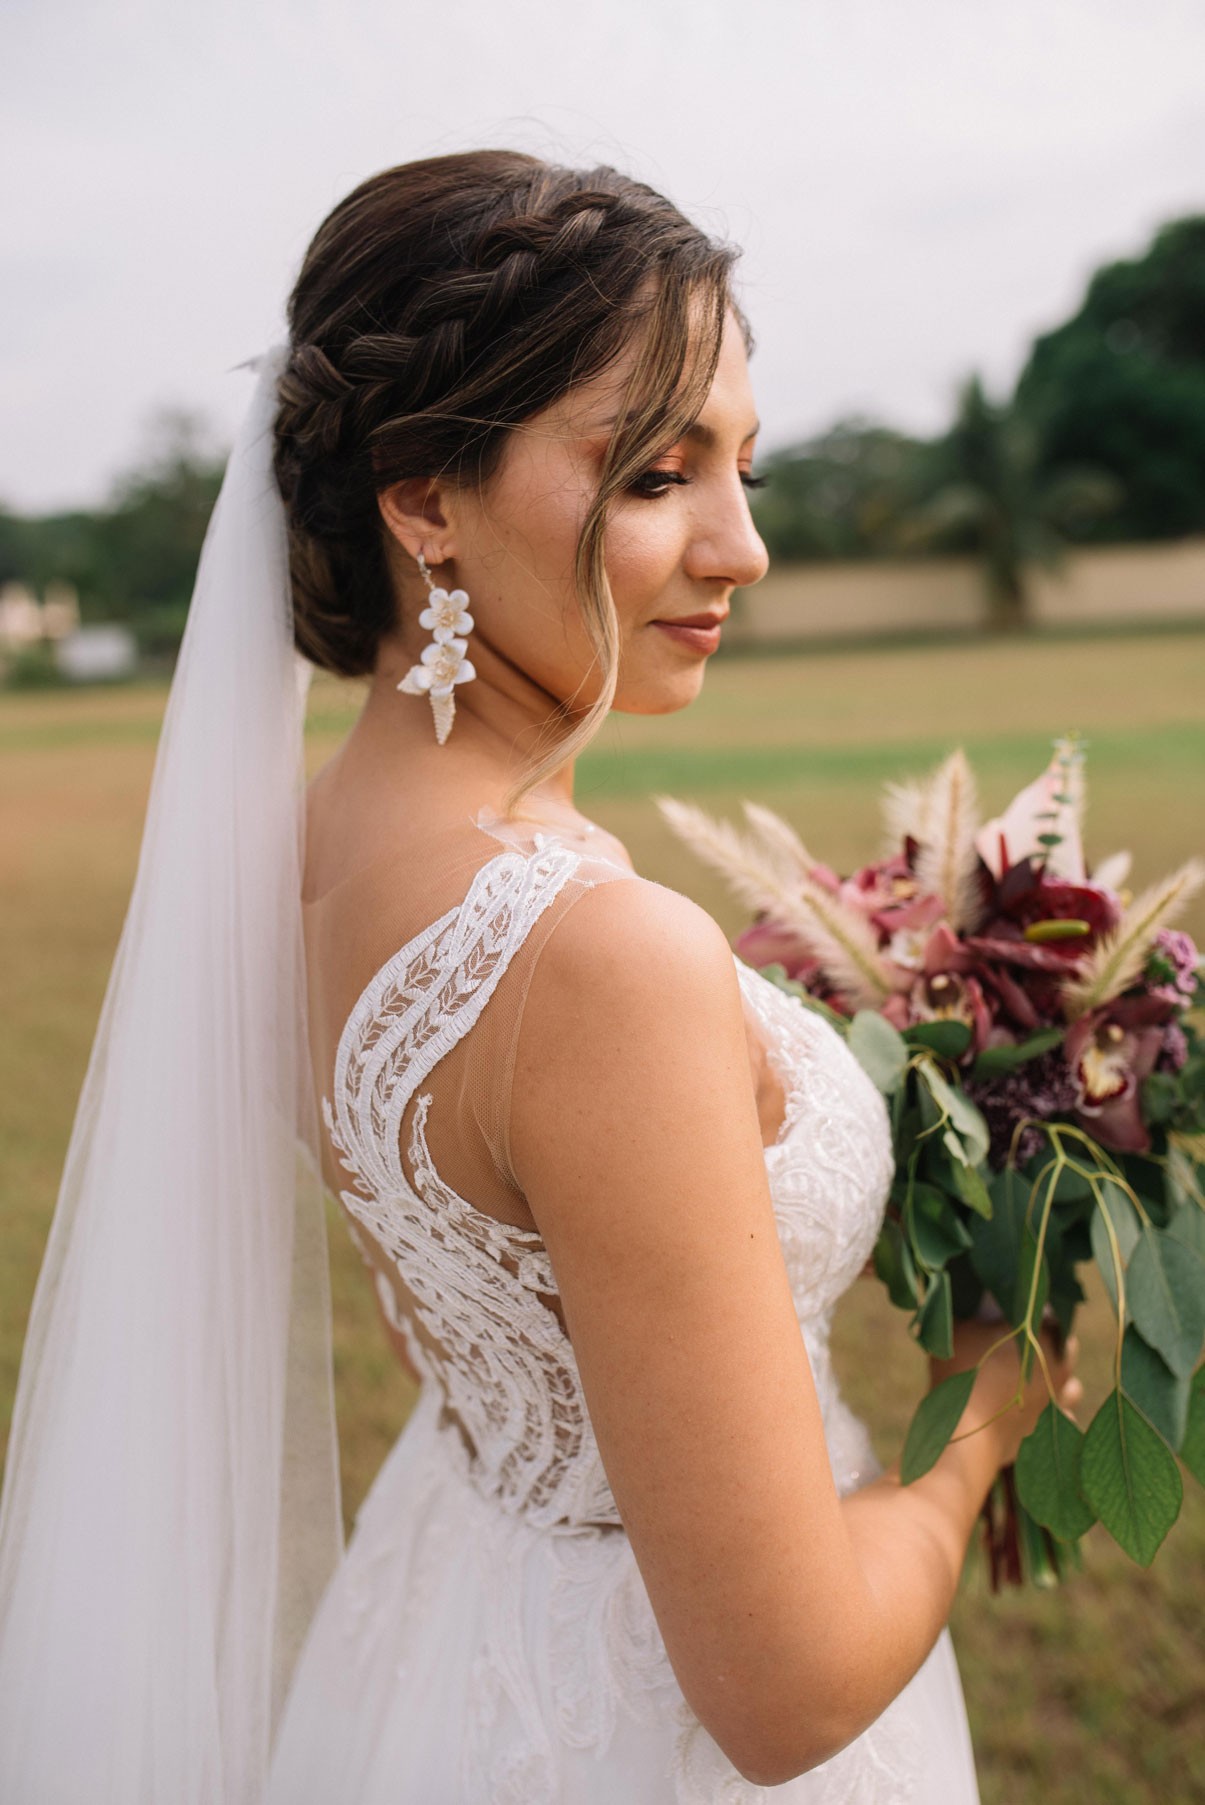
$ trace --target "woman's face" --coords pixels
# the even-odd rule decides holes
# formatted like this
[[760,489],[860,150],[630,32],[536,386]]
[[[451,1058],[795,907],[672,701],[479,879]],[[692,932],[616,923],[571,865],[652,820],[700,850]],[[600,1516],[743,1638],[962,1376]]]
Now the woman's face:
[[[437,581],[467,590],[474,626],[468,651],[480,679],[511,682],[521,672],[548,697],[584,710],[602,689],[595,655],[578,612],[573,565],[578,538],[599,482],[604,457],[636,348],[600,377],[580,386],[513,432],[497,472],[480,491],[442,489],[437,501],[444,529],[425,534],[431,547],[450,561],[434,573]],[[605,536],[605,559],[620,627],[619,681],[614,706],[625,713],[655,714],[683,708],[697,696],[717,633],[669,631],[664,623],[704,617],[718,623],[728,614],[732,590],[759,581],[767,567],[767,554],[751,520],[746,495],[757,427],[742,335],[734,317],[728,316],[713,384],[697,419],[679,442],[667,448],[633,487],[612,499]],[[475,683],[457,690],[457,705],[473,706]],[[417,656],[426,640],[420,629],[409,647]]]

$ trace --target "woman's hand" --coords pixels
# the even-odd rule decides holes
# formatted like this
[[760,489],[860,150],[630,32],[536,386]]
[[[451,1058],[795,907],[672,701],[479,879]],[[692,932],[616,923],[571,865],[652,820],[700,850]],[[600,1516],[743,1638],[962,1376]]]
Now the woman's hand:
[[954,1354],[949,1360],[930,1360],[932,1385],[983,1362],[958,1430],[960,1435],[983,1427],[998,1441],[1000,1466],[1013,1462],[1023,1439],[1033,1428],[1052,1394],[1062,1410],[1070,1414],[1082,1399],[1083,1387],[1074,1373],[1080,1345],[1073,1335],[1064,1343],[1055,1325],[1043,1326],[1039,1336],[1046,1365],[1035,1356],[1028,1381],[1022,1383],[1018,1334],[1003,1340],[1009,1331],[1008,1323],[975,1321],[960,1321],[954,1328]]

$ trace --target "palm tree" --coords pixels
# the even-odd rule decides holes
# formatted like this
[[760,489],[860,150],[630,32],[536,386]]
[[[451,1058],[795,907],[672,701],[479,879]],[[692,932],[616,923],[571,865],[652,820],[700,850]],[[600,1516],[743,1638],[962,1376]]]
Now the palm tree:
[[1079,525],[1119,504],[1121,488],[1111,475],[1087,466],[1066,466],[1051,473],[1041,471],[1039,437],[1032,423],[1015,409],[991,403],[977,374],[971,376],[960,389],[956,418],[947,436],[933,447],[933,473],[929,497],[908,513],[896,536],[900,548],[973,551],[982,561],[989,606],[988,623],[996,631],[1019,631],[1030,624],[1027,570],[1034,563],[1054,568]]

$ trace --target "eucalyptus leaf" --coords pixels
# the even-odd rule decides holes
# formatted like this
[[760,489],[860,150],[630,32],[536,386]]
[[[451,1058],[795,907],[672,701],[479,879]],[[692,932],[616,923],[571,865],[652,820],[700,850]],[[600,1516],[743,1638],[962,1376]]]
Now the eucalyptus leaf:
[[948,1083],[932,1061],[924,1060],[917,1068],[922,1090],[927,1089],[965,1148],[966,1163],[976,1166],[987,1158],[990,1142],[986,1123],[981,1113],[966,1095]]
[[932,1270],[940,1269],[954,1256],[970,1247],[971,1237],[956,1213],[952,1201],[936,1187],[919,1181],[914,1187],[906,1209],[906,1222],[911,1241],[919,1261]]
[[1180,1449],[1180,1457],[1184,1464],[1201,1484],[1205,1486],[1205,1367],[1201,1367],[1195,1374],[1191,1385],[1186,1432]]
[[[1015,1327],[1027,1321],[1036,1331],[1040,1324],[1049,1293],[1049,1270],[1044,1254],[1040,1251],[1036,1234],[1032,1226],[1027,1222],[1022,1229],[1019,1263],[1017,1267],[1010,1318]],[[1020,1350],[1023,1375],[1028,1380],[1034,1356],[1032,1344],[1027,1340],[1022,1341]]]
[[1077,1425],[1052,1402],[1047,1405],[1030,1434],[1022,1441],[1015,1463],[1018,1495],[1031,1515],[1063,1540],[1073,1540],[1084,1534],[1097,1518],[1094,1509],[1086,1502],[1079,1489],[1079,1470],[1084,1437]]
[[854,1015],[846,1037],[848,1046],[880,1091],[888,1096],[898,1089],[903,1081],[907,1067],[908,1049],[901,1035],[875,1010],[860,1010]]
[[1061,1028],[1051,1028],[1040,1032],[1017,1044],[986,1048],[975,1058],[971,1074],[977,1080],[990,1079],[1011,1071],[1061,1044],[1065,1031]]
[[876,1274],[887,1289],[890,1300],[896,1307],[911,1310],[916,1308],[919,1300],[916,1268],[899,1223],[889,1218],[884,1222],[873,1252],[873,1263]]
[[1166,1233],[1205,1260],[1205,1209],[1192,1199],[1177,1202],[1168,1221]]
[[1111,1224],[1118,1243],[1122,1267],[1126,1266],[1140,1235],[1141,1227],[1140,1220],[1129,1197],[1112,1181],[1106,1180],[1100,1185],[1097,1195],[1097,1206],[1092,1213],[1090,1232],[1093,1254],[1106,1288],[1116,1309],[1118,1302],[1118,1292],[1112,1245],[1103,1217]]
[[903,1031],[903,1039],[911,1045],[923,1046],[949,1060],[957,1060],[966,1052],[971,1040],[972,1030],[967,1023],[957,1020],[939,1020],[911,1025]]
[[1189,1379],[1174,1374],[1159,1354],[1147,1344],[1134,1325],[1130,1323],[1125,1332],[1122,1350],[1121,1382],[1123,1391],[1156,1429],[1174,1452],[1180,1449],[1186,1431],[1190,1391]]
[[1182,1484],[1176,1460],[1160,1436],[1123,1394],[1115,1390],[1104,1401],[1086,1432],[1081,1453],[1080,1482],[1084,1497],[1125,1552],[1142,1567],[1148,1566],[1179,1513],[1182,1501]]
[[1028,1187],[1018,1173],[1010,1171],[993,1176],[989,1186],[993,1207],[992,1219],[968,1221],[967,1226],[972,1238],[971,1263],[978,1277],[1000,1306],[1005,1311],[1011,1304],[1021,1252],[1021,1240],[1028,1201]]
[[929,1392],[918,1407],[908,1431],[901,1461],[902,1483],[909,1484],[931,1469],[954,1433],[970,1396],[976,1374],[974,1368],[968,1368],[942,1381]]
[[986,1183],[977,1168],[971,1165],[955,1165],[954,1170],[954,1180],[962,1201],[977,1214],[986,1219],[992,1215],[992,1200]]
[[953,1315],[951,1282],[948,1274],[943,1271],[934,1276],[919,1315],[919,1339],[926,1351],[939,1359],[950,1359],[953,1354]]
[[1175,1374],[1187,1378],[1195,1368],[1205,1334],[1205,1262],[1190,1248],[1166,1232],[1144,1226],[1128,1263],[1126,1290],[1129,1315],[1144,1339],[1161,1355]]

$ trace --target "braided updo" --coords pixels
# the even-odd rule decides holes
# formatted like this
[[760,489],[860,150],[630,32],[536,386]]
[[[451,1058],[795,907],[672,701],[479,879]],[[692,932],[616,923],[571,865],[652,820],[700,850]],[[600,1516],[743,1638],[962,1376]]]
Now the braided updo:
[[368,675],[397,614],[377,493],[401,479],[438,476],[460,484],[484,484],[496,469],[510,429],[606,369],[641,330],[639,355],[577,553],[577,586],[584,621],[604,671],[604,692],[559,751],[526,777],[523,791],[578,749],[609,709],[615,690],[618,630],[602,557],[607,502],[688,426],[711,387],[730,290],[733,249],[710,240],[657,192],[605,166],[579,172],[509,151],[477,151],[414,162],[386,170],[359,185],[324,219],[307,252],[288,306],[291,352],[280,382],[273,462],[288,521],[296,643],[310,661],[339,675]]

